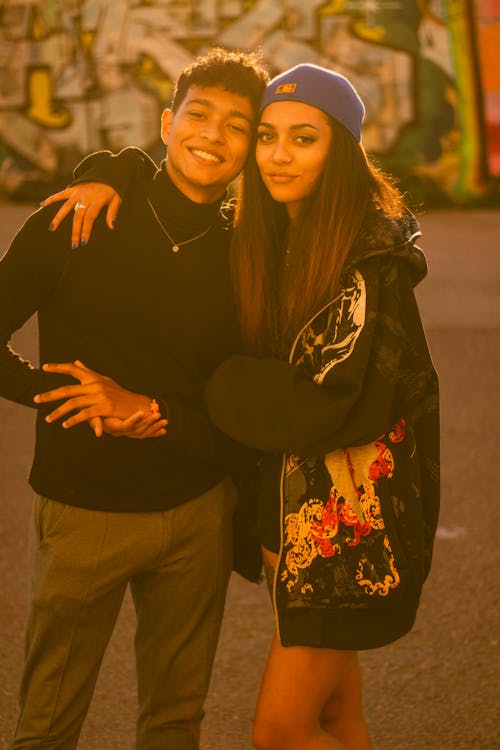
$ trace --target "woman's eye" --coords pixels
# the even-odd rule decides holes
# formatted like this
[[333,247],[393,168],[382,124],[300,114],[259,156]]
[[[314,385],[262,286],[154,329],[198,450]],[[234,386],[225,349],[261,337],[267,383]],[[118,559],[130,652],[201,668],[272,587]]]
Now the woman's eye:
[[310,144],[315,142],[315,140],[313,137],[304,135],[298,135],[296,138],[297,142],[301,144]]
[[267,131],[259,131],[257,135],[258,140],[262,143],[267,143],[271,141],[272,139],[272,134]]

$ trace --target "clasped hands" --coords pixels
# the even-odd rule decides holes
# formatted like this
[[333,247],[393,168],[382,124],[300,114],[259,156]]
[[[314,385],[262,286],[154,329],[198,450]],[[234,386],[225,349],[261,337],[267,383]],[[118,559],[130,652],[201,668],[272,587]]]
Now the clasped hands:
[[45,403],[67,399],[44,418],[50,423],[65,417],[62,426],[67,429],[87,421],[98,438],[105,432],[116,437],[144,438],[159,437],[166,434],[168,421],[160,416],[159,412],[150,410],[151,398],[141,394],[134,393],[123,388],[110,378],[95,372],[78,360],[72,363],[43,364],[43,371],[69,375],[78,380],[79,384],[65,386],[34,396],[35,404]]

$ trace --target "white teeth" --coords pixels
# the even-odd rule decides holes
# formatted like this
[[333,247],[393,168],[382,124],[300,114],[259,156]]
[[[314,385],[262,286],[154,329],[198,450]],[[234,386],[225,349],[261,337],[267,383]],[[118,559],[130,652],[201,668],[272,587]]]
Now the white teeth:
[[221,162],[220,158],[214,155],[204,151],[196,149],[193,149],[192,152],[194,154],[200,158],[204,159],[204,160],[217,163]]

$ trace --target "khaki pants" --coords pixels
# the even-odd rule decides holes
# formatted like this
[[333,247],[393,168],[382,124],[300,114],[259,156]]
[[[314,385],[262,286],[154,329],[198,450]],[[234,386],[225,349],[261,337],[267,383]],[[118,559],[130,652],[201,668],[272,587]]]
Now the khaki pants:
[[134,513],[108,513],[81,509],[40,497],[35,500],[32,588],[32,599],[26,639],[26,661],[20,696],[21,711],[13,745],[14,750],[54,749],[69,750],[75,748],[88,709],[102,659],[122,603],[126,587],[130,584],[137,616],[136,653],[139,711],[137,727],[137,749],[149,750],[196,750],[207,690],[221,624],[227,584],[231,569],[231,522],[234,505],[234,487],[228,479],[200,497],[164,512]]

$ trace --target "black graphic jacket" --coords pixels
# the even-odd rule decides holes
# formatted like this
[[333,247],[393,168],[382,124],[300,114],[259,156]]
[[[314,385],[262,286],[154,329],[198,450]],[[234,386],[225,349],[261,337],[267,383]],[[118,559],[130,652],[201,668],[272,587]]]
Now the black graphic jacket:
[[428,271],[423,253],[414,243],[420,233],[413,216],[398,222],[379,212],[357,238],[344,271],[340,293],[316,314],[297,335],[288,360],[232,355],[216,369],[205,394],[210,417],[221,430],[247,446],[267,451],[269,456],[282,453],[279,497],[266,502],[280,504],[280,542],[273,597],[282,645],[306,645],[345,649],[362,649],[382,646],[406,634],[414,622],[423,583],[429,571],[439,508],[439,429],[437,376],[430,357],[413,290]]

